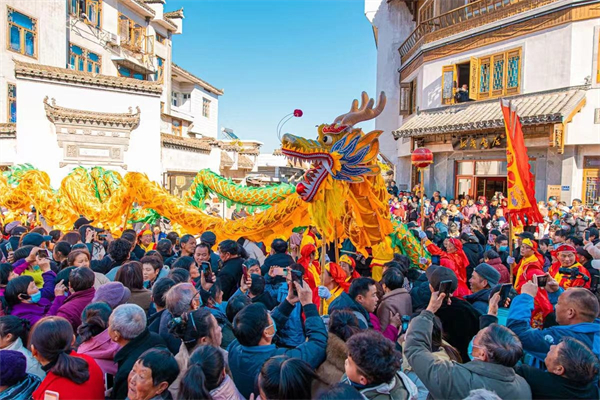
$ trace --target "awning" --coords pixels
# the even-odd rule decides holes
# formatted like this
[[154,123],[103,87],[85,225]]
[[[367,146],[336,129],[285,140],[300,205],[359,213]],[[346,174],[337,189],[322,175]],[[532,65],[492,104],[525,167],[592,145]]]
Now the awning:
[[[411,118],[398,129],[393,132],[394,138],[413,137],[418,137],[430,135],[504,129],[504,123],[499,99],[470,102],[423,111]],[[586,92],[585,87],[579,87],[506,97],[515,104],[523,125],[538,125],[570,122],[566,121],[585,104]]]

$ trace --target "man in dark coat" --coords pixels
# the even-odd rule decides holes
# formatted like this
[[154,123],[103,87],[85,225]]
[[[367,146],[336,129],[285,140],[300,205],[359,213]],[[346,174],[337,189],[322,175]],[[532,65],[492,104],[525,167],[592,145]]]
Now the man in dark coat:
[[271,251],[270,255],[266,257],[263,264],[261,268],[261,272],[263,276],[267,275],[271,267],[275,266],[285,268],[289,266],[294,263],[293,258],[287,253],[288,247],[287,242],[281,239],[274,239],[271,245]]
[[238,285],[241,280],[243,272],[243,268],[242,265],[244,260],[239,256],[237,243],[232,240],[225,240],[219,244],[218,250],[220,258],[223,263],[223,265],[218,274],[217,278],[220,284],[221,289],[223,293],[223,300],[226,301],[236,292]]

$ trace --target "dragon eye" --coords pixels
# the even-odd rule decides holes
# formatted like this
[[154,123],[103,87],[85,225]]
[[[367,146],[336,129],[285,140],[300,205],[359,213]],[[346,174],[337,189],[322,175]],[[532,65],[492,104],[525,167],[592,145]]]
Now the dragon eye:
[[331,144],[333,142],[333,138],[329,135],[324,135],[322,140],[324,144]]

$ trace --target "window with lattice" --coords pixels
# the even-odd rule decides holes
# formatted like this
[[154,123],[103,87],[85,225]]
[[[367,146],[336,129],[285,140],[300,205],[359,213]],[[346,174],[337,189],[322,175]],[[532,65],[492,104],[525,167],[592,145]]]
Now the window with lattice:
[[70,49],[69,53],[70,59],[70,68],[75,70],[93,73],[98,74],[101,72],[101,56],[86,49],[76,45],[70,43]]
[[102,0],[68,0],[68,5],[69,13],[75,17],[83,19],[87,24],[95,26],[99,28],[101,27]]
[[121,39],[121,45],[130,50],[136,52],[141,52],[146,50],[146,28],[138,24],[124,14],[119,14],[119,18],[118,33]]
[[211,117],[210,116],[210,100],[203,98],[203,102],[202,115],[207,118]]
[[17,100],[16,85],[14,84],[8,83],[8,123],[16,123],[17,114]]
[[28,16],[9,7],[7,9],[7,48],[11,51],[19,53],[30,57],[37,58],[37,19]]
[[416,112],[416,79],[410,82],[400,83],[400,115],[405,116],[411,115]]

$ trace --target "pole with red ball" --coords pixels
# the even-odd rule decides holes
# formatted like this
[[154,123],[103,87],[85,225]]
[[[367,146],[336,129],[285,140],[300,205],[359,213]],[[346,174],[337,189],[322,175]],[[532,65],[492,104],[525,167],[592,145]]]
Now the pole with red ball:
[[411,161],[412,165],[416,167],[420,174],[420,180],[421,202],[421,228],[424,232],[425,228],[425,216],[424,203],[425,199],[424,178],[424,169],[433,163],[433,155],[431,151],[427,148],[423,147],[417,147],[411,154]]

